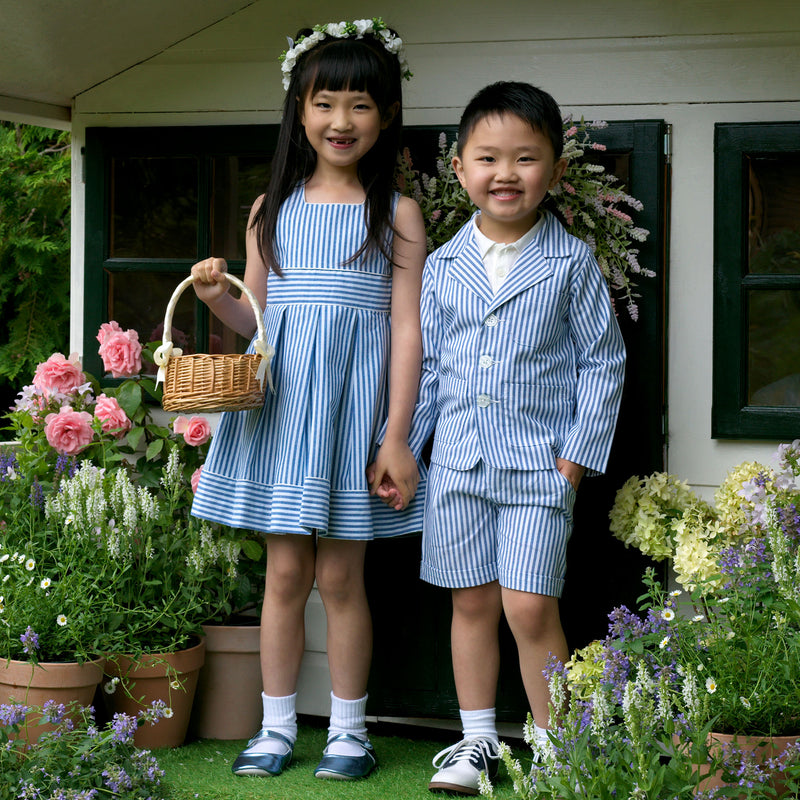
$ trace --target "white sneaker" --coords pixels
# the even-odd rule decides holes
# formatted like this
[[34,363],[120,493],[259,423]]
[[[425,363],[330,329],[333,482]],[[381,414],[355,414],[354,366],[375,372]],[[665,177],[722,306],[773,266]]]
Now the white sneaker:
[[479,795],[479,776],[483,771],[491,781],[497,774],[499,761],[498,744],[491,739],[486,737],[469,737],[439,752],[433,760],[433,766],[439,769],[428,785],[431,792],[454,792],[469,795]]

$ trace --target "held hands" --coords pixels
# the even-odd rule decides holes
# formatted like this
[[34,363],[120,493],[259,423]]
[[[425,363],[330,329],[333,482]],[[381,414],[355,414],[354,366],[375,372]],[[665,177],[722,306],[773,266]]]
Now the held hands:
[[419,480],[419,476],[416,461],[407,444],[385,441],[379,450],[375,461],[367,467],[366,473],[370,488],[370,494],[375,494],[388,506],[398,511],[403,510],[410,502],[416,491]]
[[228,292],[229,284],[226,275],[228,266],[224,258],[208,258],[193,265],[191,272],[194,279],[193,287],[199,299],[208,305],[213,305],[215,301]]

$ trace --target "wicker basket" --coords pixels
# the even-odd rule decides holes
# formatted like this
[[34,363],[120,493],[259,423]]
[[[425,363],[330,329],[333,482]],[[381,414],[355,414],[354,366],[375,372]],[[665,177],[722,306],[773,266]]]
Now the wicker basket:
[[242,281],[228,273],[227,279],[240,289],[250,302],[256,319],[258,336],[254,342],[255,354],[239,355],[199,354],[185,355],[172,344],[171,336],[173,311],[181,294],[194,281],[191,276],[182,281],[176,288],[168,304],[165,314],[162,345],[155,351],[154,358],[159,367],[157,383],[164,382],[162,405],[165,411],[199,412],[236,411],[259,408],[263,405],[265,393],[265,379],[271,384],[269,364],[274,351],[267,341],[262,312],[255,297]]

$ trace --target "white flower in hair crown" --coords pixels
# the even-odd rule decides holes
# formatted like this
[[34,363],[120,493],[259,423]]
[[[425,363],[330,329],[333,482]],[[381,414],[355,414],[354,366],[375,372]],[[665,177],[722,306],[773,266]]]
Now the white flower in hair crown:
[[278,59],[282,62],[283,88],[288,91],[292,72],[298,58],[303,54],[327,38],[361,38],[368,33],[381,41],[385,49],[398,58],[402,78],[407,80],[412,77],[401,38],[393,34],[380,18],[355,20],[351,22],[330,23],[314,26],[312,34],[299,38],[296,43],[289,39],[290,49],[282,54]]

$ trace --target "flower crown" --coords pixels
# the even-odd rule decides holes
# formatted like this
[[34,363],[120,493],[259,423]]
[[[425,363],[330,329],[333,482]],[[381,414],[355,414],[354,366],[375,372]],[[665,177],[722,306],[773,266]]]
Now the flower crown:
[[359,39],[368,34],[372,34],[376,39],[381,40],[385,49],[398,57],[402,78],[407,80],[412,77],[403,47],[402,39],[391,32],[380,17],[349,22],[330,23],[314,26],[313,33],[307,36],[302,36],[295,42],[288,38],[290,49],[281,54],[279,59],[282,63],[283,87],[288,91],[292,72],[298,58],[328,37],[341,39],[353,37]]

